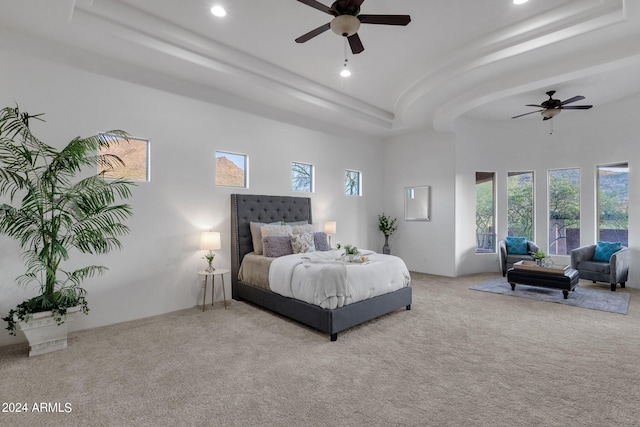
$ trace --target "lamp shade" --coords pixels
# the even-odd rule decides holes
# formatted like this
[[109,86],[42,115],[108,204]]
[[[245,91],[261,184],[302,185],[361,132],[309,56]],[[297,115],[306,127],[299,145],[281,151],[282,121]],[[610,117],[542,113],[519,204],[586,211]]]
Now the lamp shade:
[[361,22],[357,17],[350,15],[340,15],[333,19],[330,24],[330,28],[335,34],[346,37],[350,36],[354,34],[358,31]]
[[221,249],[221,237],[219,232],[207,231],[201,234],[200,249],[205,250],[217,250]]
[[337,226],[335,221],[329,221],[325,223],[325,228],[324,226],[325,232],[325,233],[330,234],[335,234],[336,232]]

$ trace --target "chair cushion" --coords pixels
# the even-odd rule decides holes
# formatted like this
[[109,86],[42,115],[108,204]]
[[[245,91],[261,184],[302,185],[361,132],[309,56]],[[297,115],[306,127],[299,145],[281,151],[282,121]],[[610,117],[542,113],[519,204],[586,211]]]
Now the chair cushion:
[[609,275],[610,271],[610,265],[608,262],[590,261],[580,261],[577,266],[577,270],[582,271],[586,271],[596,273]]
[[598,241],[596,245],[595,252],[593,259],[595,261],[608,262],[613,254],[618,251],[622,249],[621,242],[614,242]]
[[522,237],[506,236],[505,240],[507,248],[507,252],[510,254],[519,255],[528,255],[527,248],[528,250],[527,243],[527,237]]

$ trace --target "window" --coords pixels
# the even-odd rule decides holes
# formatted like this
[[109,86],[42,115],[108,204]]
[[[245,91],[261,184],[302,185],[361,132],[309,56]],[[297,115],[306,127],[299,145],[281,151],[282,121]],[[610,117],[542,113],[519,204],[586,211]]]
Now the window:
[[349,170],[345,170],[345,194],[350,195],[361,196],[361,173],[357,171]]
[[103,140],[109,142],[109,147],[101,147],[99,151],[99,155],[104,156],[116,156],[120,161],[101,163],[98,167],[98,173],[106,178],[114,179],[118,179],[122,178],[132,180],[145,181],[149,181],[149,140],[145,139],[128,136],[127,139],[111,134],[101,133],[98,136]]
[[580,169],[561,169],[559,170],[552,170],[548,172],[549,210],[549,254],[556,255],[570,255],[571,250],[580,247]]
[[294,162],[292,162],[291,174],[292,180],[292,191],[305,192],[313,192],[313,166],[309,164]]
[[221,186],[248,188],[247,167],[248,160],[246,155],[226,152],[216,151],[216,185]]
[[476,240],[477,242],[476,253],[495,252],[495,184],[495,172],[476,172]]
[[508,172],[507,179],[507,235],[512,236],[522,236],[526,237],[530,240],[534,240],[533,236],[534,232],[533,228],[534,222],[534,189],[533,172]]
[[598,240],[619,242],[628,247],[628,177],[629,168],[627,163],[605,166],[598,166],[598,172],[597,176],[598,182],[598,197],[597,201],[598,215]]

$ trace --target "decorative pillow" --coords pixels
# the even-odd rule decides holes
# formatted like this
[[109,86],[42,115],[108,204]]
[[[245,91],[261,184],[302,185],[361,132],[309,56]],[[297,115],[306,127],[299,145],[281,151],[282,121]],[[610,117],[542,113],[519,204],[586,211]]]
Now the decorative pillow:
[[314,243],[316,251],[327,251],[331,250],[330,246],[329,246],[327,234],[324,232],[315,232],[313,236],[314,236]]
[[250,222],[250,231],[251,231],[253,247],[256,254],[262,254],[263,250],[262,241],[261,227],[267,225],[280,225],[282,221],[277,221],[270,223]]
[[263,237],[263,253],[265,257],[274,257],[272,258],[293,254],[290,238],[288,235],[272,235]]
[[288,235],[292,234],[291,226],[283,225],[266,225],[261,227],[261,232],[262,238],[269,236],[276,235]]
[[307,225],[308,223],[308,221],[296,221],[292,222],[284,222],[285,225],[296,226],[303,225]]
[[300,234],[309,233],[313,234],[315,230],[314,226],[310,224],[306,224],[302,225],[293,225],[292,228],[292,234]]
[[598,241],[596,245],[593,261],[599,261],[608,262],[613,254],[618,251],[622,249],[621,242],[616,242]]
[[528,255],[527,237],[521,237],[507,236],[505,239],[508,254],[521,255]]
[[315,251],[314,239],[314,235],[311,233],[305,233],[301,234],[292,234],[290,238],[291,242],[291,246],[294,254],[301,253],[311,252]]

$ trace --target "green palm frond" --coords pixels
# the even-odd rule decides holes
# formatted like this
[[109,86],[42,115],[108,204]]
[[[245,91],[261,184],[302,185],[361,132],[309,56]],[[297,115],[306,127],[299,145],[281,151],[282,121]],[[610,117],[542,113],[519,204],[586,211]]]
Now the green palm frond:
[[0,109],[0,196],[8,197],[8,203],[0,205],[0,233],[16,239],[23,250],[26,272],[16,280],[22,285],[37,284],[42,292],[39,296],[20,306],[22,311],[32,309],[33,304],[43,307],[61,303],[59,313],[66,309],[64,304],[73,300],[81,302],[86,313],[85,291],[78,286],[86,279],[103,273],[107,267],[92,265],[68,272],[60,268],[73,249],[92,254],[103,254],[122,247],[118,238],[128,233],[129,229],[123,222],[132,215],[131,206],[117,201],[132,197],[131,187],[136,183],[125,179],[105,181],[96,173],[84,178],[78,178],[92,167],[94,171],[125,164],[118,156],[100,154],[100,150],[128,138],[126,132],[118,130],[85,138],[76,137],[60,150],[43,143],[30,132],[29,121],[33,119],[42,120],[39,116],[21,112],[17,107]]

